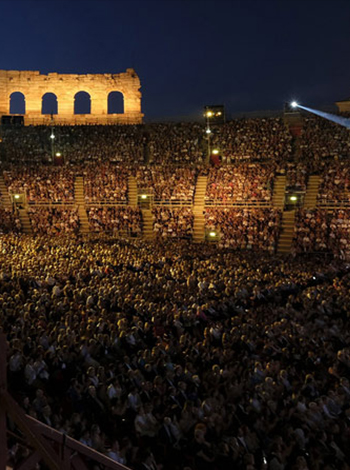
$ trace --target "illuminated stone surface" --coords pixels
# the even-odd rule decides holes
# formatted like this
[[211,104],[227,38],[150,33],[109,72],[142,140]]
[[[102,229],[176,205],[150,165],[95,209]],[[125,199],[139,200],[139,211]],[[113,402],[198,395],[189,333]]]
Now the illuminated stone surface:
[[[10,97],[12,93],[21,92],[25,98],[26,111],[24,117],[26,125],[51,124],[51,115],[42,115],[42,97],[47,93],[53,93],[57,96],[58,108],[58,114],[54,116],[54,122],[60,124],[69,124],[69,125],[90,123],[103,124],[110,124],[119,123],[135,124],[142,123],[140,82],[139,77],[133,69],[127,69],[125,73],[115,74],[89,74],[83,75],[50,73],[46,75],[42,74],[38,71],[12,71],[0,70],[0,116],[10,114]],[[74,114],[74,105],[75,95],[82,91],[87,92],[91,99],[91,114]],[[108,114],[108,94],[114,91],[121,92],[124,99],[124,114]]]

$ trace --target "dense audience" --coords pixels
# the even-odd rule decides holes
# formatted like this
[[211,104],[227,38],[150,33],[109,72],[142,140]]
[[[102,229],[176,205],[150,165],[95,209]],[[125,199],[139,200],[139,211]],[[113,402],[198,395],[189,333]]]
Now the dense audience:
[[128,163],[141,163],[147,160],[156,164],[201,164],[208,159],[208,144],[211,149],[219,148],[223,163],[230,163],[245,158],[252,160],[285,161],[291,157],[292,148],[291,143],[292,137],[281,118],[268,119],[238,119],[230,121],[221,126],[213,126],[209,138],[204,123],[164,123],[133,126],[127,125],[95,126],[53,126],[41,126],[3,129],[3,148],[8,162],[36,162],[41,163],[53,161],[58,152],[66,163],[83,163],[95,161],[110,161]]
[[[136,470],[224,470],[349,470],[350,454],[350,362],[349,307],[350,209],[297,211],[292,256],[280,259],[275,253],[281,228],[282,211],[269,207],[244,209],[212,207],[204,209],[205,230],[218,233],[219,244],[194,244],[181,238],[192,238],[194,219],[192,207],[171,208],[159,205],[152,207],[154,244],[140,239],[116,240],[108,234],[139,235],[142,229],[141,210],[117,204],[127,202],[127,177],[134,174],[139,188],[154,194],[154,201],[192,203],[198,167],[206,159],[207,143],[204,125],[180,123],[139,126],[38,127],[4,131],[4,145],[8,161],[49,162],[55,149],[61,149],[65,160],[78,166],[51,167],[35,165],[5,168],[4,179],[10,193],[26,194],[33,236],[19,235],[20,222],[16,212],[0,208],[0,328],[7,336],[9,390],[27,414]],[[233,121],[213,130],[210,143],[221,148],[223,167],[200,169],[200,174],[209,174],[205,201],[207,205],[271,204],[274,172],[285,171],[288,190],[305,191],[309,163],[294,165],[288,161],[291,155],[291,137],[280,119]],[[349,144],[342,132],[332,134],[325,124],[307,121],[301,140],[302,155],[310,157],[348,156]],[[342,161],[324,165],[318,201],[343,201],[349,186],[348,166]],[[74,202],[74,178],[82,173],[91,238],[80,239],[77,207],[57,204]],[[23,440],[15,444],[16,427],[10,420],[9,466],[25,464],[26,448]],[[323,256],[308,258],[310,252],[332,253],[327,264]],[[233,161],[248,157],[249,162],[231,165]],[[101,201],[116,205],[92,205]],[[54,130],[54,144],[49,139]],[[322,130],[330,140],[323,140]]]
[[294,249],[297,253],[314,252],[330,252],[345,259],[349,259],[350,253],[349,245],[350,241],[350,209],[338,209],[334,210],[320,209],[311,210],[301,209],[297,212],[295,226]]
[[318,162],[329,157],[338,158],[350,157],[350,138],[349,131],[347,128],[323,118],[306,116],[304,117],[300,143],[301,155],[304,161],[308,161],[317,165]]
[[172,209],[164,207],[156,207],[152,209],[153,225],[153,229],[157,236],[162,238],[166,237],[189,238],[191,237],[193,232],[194,216],[191,208],[181,207],[183,208]]
[[144,146],[145,142],[144,127],[128,125],[106,126],[90,125],[92,126],[57,126],[53,127],[43,126],[4,129],[2,139],[7,161],[15,163],[19,161],[35,163],[51,162],[55,157],[56,153],[60,153],[65,163],[83,163],[102,160],[118,162],[139,163],[144,161]]
[[[100,242],[2,236],[0,259],[2,270],[0,279],[1,325],[8,338],[9,382],[11,391],[28,414],[135,469],[154,468],[161,464],[170,469],[190,468],[194,470],[232,468],[245,469],[347,470],[350,458],[348,442],[350,405],[348,312],[350,276],[340,262],[324,265],[323,259],[281,260],[272,256],[240,254],[214,246],[188,243]],[[10,446],[11,460],[19,459],[18,448]]]
[[0,207],[0,234],[9,233],[19,233],[21,230],[21,224],[19,219],[15,212],[13,210]]
[[56,236],[73,234],[77,234],[79,231],[80,223],[77,208],[67,207],[39,207],[37,206],[28,208],[28,214],[30,221],[33,235],[47,235]]
[[141,234],[142,226],[142,217],[141,212],[138,208],[124,207],[90,207],[87,212],[89,221],[90,229],[93,232],[104,232],[134,235],[136,236]]
[[204,125],[196,123],[170,123],[166,124],[154,124],[149,127],[149,141],[148,145],[149,153],[149,160],[153,163],[162,165],[171,163],[180,164],[199,164],[204,162],[207,156],[205,137],[205,129]]
[[217,168],[212,168],[209,173],[205,199],[206,203],[217,204],[244,203],[258,201],[267,203],[271,201],[272,193],[272,183],[275,170],[273,165],[250,164],[244,163],[237,165],[224,166]]
[[146,190],[147,194],[152,194],[156,202],[161,201],[172,203],[179,202],[183,203],[186,202],[192,204],[194,195],[196,171],[189,167],[175,167],[170,165],[168,166],[139,166],[136,170],[136,176],[138,189],[139,193]]
[[231,163],[235,161],[244,159],[274,161],[285,161],[292,157],[292,147],[291,143],[292,137],[287,127],[281,118],[268,118],[264,119],[240,119],[229,121],[213,134],[212,142],[213,148],[219,148],[224,163]]
[[30,203],[44,202],[61,203],[74,202],[74,187],[75,173],[71,167],[39,166],[13,166],[3,172],[5,183],[10,194],[24,194],[26,199]]
[[83,170],[84,180],[84,189],[85,201],[88,203],[105,201],[112,202],[127,203],[128,183],[129,169],[123,166],[106,163],[102,163],[99,165],[89,165]]
[[323,169],[320,176],[320,182],[318,194],[318,199],[320,203],[334,202],[338,203],[342,201],[348,203],[350,200],[350,166],[349,161],[336,161],[323,166]]
[[281,227],[281,211],[276,209],[249,209],[244,210],[238,209],[233,209],[207,208],[205,212],[205,226],[207,231],[217,231],[219,234],[221,246],[244,250],[265,251],[272,253],[276,251],[279,236]]
[[308,172],[306,165],[302,163],[292,163],[288,162],[282,169],[286,176],[286,190],[288,191],[305,192],[307,188]]

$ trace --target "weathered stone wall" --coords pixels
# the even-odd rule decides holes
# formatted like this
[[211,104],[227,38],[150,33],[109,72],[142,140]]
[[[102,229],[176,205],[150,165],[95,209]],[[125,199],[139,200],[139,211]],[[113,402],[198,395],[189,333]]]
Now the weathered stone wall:
[[[42,97],[47,93],[53,93],[57,96],[58,108],[58,114],[53,116],[55,123],[72,125],[86,123],[110,124],[115,123],[128,123],[133,124],[142,122],[140,82],[139,77],[133,69],[127,69],[125,73],[115,74],[90,74],[84,75],[51,73],[44,75],[37,71],[12,71],[0,70],[0,116],[10,114],[10,95],[15,92],[21,92],[25,97],[26,112],[24,117],[26,125],[37,124],[49,124],[51,120],[51,115],[41,115],[42,105]],[[75,95],[81,91],[89,93],[91,100],[91,114],[82,115],[74,114],[74,103]],[[108,114],[108,94],[114,91],[122,92],[124,100],[124,114]]]

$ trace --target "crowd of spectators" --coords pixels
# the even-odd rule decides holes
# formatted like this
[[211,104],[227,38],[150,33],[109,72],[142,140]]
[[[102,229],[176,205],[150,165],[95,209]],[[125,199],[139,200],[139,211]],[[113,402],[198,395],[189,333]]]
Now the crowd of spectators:
[[169,123],[167,124],[155,124],[148,126],[149,132],[149,141],[148,145],[149,159],[152,163],[159,164],[185,164],[189,165],[194,164],[200,164],[205,161],[207,154],[205,138],[205,129],[204,125],[196,123]]
[[135,236],[140,235],[142,230],[142,217],[141,212],[138,208],[124,207],[113,207],[90,207],[87,212],[91,232],[100,232],[129,234]]
[[[143,241],[97,242],[68,239],[15,237],[4,235],[1,239],[0,262],[1,326],[8,339],[9,388],[28,414],[135,469],[154,468],[161,464],[171,470],[189,468],[193,470],[233,468],[240,470],[280,469],[305,470],[349,470],[350,399],[349,299],[350,275],[340,260],[326,265],[323,259],[282,259],[262,254],[237,253],[211,245],[193,244],[186,241],[149,244]],[[23,443],[16,447],[10,439],[11,462],[20,461]],[[10,421],[12,433],[17,430]]]
[[300,209],[296,215],[294,243],[294,251],[298,253],[313,252],[330,252],[345,259],[349,259],[350,251],[349,247],[350,239],[350,209],[335,209],[333,210],[319,209],[310,210],[306,209]]
[[231,163],[235,161],[244,159],[255,160],[261,160],[279,162],[286,161],[292,157],[292,137],[287,127],[281,118],[269,118],[263,119],[236,119],[228,122],[213,133],[212,142],[213,148],[218,148],[222,156],[223,163]]
[[260,208],[252,209],[233,209],[207,208],[205,211],[205,225],[206,231],[214,231],[219,233],[220,241],[221,246],[242,250],[267,251],[271,253],[275,253],[281,228],[281,224],[282,214],[280,210],[268,208],[264,209]]
[[56,153],[60,153],[65,162],[83,164],[90,162],[108,161],[130,163],[140,163],[144,161],[144,147],[146,143],[144,126],[122,125],[113,126],[92,125],[88,126],[41,126],[4,129],[2,135],[4,151],[7,161],[15,163],[19,162],[35,162],[42,163],[52,161],[55,157]]
[[15,212],[11,209],[5,208],[0,207],[0,234],[9,233],[19,233],[21,230],[21,224],[19,219]]
[[320,203],[334,202],[338,203],[342,201],[346,202],[350,202],[350,166],[349,161],[335,161],[321,166],[320,185],[319,184],[318,199]]
[[152,209],[153,229],[157,236],[162,238],[167,237],[188,238],[192,237],[194,220],[193,209],[184,207],[175,209],[163,207],[155,207]]
[[73,234],[78,235],[80,225],[77,207],[41,207],[37,206],[28,208],[28,214],[30,221],[33,235],[44,235],[57,236]]
[[162,201],[188,203],[192,204],[194,194],[196,179],[196,170],[190,167],[177,167],[169,165],[170,166],[138,166],[136,169],[136,179],[139,192],[143,190],[153,195],[155,201]]
[[266,165],[243,163],[238,165],[223,166],[218,168],[211,168],[209,172],[208,181],[205,198],[206,203],[213,204],[228,204],[254,202],[258,201],[266,203],[271,202],[272,192],[272,184],[275,173],[275,167],[270,164]]
[[283,167],[279,168],[279,172],[286,174],[286,190],[288,191],[305,192],[307,188],[308,173],[308,169],[304,163],[287,162]]
[[110,202],[127,203],[128,189],[128,184],[129,168],[121,165],[116,165],[108,163],[102,163],[99,165],[89,165],[85,167],[83,171],[84,179],[84,191],[85,201],[88,203],[106,201]]
[[75,173],[72,167],[68,167],[42,166],[36,165],[34,166],[13,166],[3,172],[5,183],[10,194],[24,194],[26,199],[30,203],[46,202],[57,203],[70,203],[74,202],[74,189]]
[[335,158],[343,158],[350,157],[350,139],[349,132],[347,128],[320,117],[311,117],[304,117],[300,143],[301,156],[304,161],[308,161],[316,167],[319,162],[330,157]]

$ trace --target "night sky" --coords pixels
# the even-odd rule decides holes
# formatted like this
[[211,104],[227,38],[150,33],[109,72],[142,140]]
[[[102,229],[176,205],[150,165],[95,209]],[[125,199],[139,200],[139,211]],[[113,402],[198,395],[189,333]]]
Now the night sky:
[[31,70],[65,73],[120,73],[133,66],[141,80],[143,99],[142,107],[147,119],[152,120],[183,116],[196,117],[201,115],[204,104],[225,104],[229,113],[282,109],[284,101],[296,98],[303,104],[317,107],[350,97],[350,2],[346,0],[250,0],[246,1],[232,0],[162,0],[157,1],[139,0],[120,1],[48,0],[0,0],[1,34],[0,69]]

